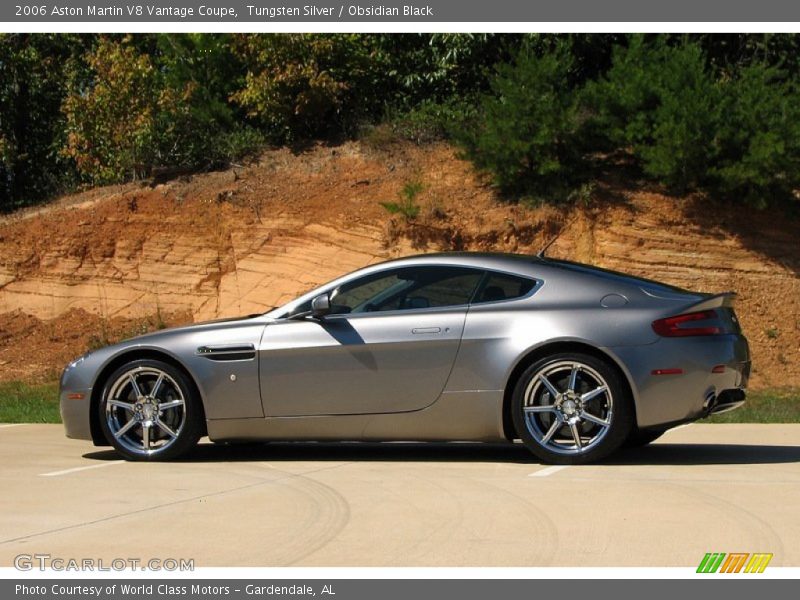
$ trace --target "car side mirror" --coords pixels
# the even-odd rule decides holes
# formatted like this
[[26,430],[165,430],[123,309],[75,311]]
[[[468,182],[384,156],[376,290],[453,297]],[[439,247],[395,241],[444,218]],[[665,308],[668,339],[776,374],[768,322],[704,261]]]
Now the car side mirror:
[[313,317],[320,318],[330,313],[331,309],[330,297],[328,293],[325,293],[313,298],[311,302],[311,314]]

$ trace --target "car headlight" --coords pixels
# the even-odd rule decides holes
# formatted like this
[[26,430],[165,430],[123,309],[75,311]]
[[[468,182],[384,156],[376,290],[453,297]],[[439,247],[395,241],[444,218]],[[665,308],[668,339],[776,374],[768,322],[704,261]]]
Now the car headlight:
[[74,368],[84,361],[87,355],[85,354],[74,360],[67,365],[66,369],[70,369]]
[[60,385],[63,389],[68,375],[70,371],[82,363],[88,355],[88,353],[77,358],[69,363],[64,369],[61,376],[60,381]]

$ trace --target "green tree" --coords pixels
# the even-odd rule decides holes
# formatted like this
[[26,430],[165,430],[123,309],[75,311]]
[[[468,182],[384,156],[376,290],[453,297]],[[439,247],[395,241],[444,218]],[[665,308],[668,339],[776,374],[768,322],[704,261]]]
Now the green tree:
[[790,198],[800,185],[800,97],[797,80],[789,78],[786,72],[765,62],[754,62],[750,53],[719,52],[710,60],[699,43],[682,39],[672,46],[668,37],[633,36],[628,46],[615,49],[611,68],[599,81],[590,83],[584,93],[584,103],[596,113],[592,129],[607,136],[610,147],[629,150],[639,161],[646,174],[676,191],[701,190],[716,196],[749,203],[762,207],[777,200]]
[[790,77],[795,78],[800,74],[800,35],[794,34],[759,33],[715,33],[713,34],[698,34],[675,36],[696,42],[704,51],[708,65],[716,73],[726,77],[735,77],[743,68],[751,66],[760,67],[779,67]]
[[247,67],[244,87],[232,95],[232,100],[247,111],[248,116],[256,120],[276,142],[287,142],[318,137],[328,137],[341,133],[375,108],[374,94],[368,90],[375,82],[371,79],[380,69],[380,64],[373,60],[373,37],[353,34],[282,34],[278,35],[235,35],[234,48]]
[[73,165],[60,154],[65,122],[60,110],[62,100],[66,92],[65,73],[73,60],[81,54],[88,40],[85,36],[56,34],[0,34],[0,211],[11,210],[64,190],[74,182]]
[[613,63],[606,76],[596,83],[589,84],[585,97],[598,114],[599,126],[615,147],[629,147],[640,160],[646,173],[680,192],[700,184],[708,169],[720,98],[719,87],[707,68],[702,50],[697,44],[687,43],[674,47],[668,45],[662,37],[648,43],[644,36],[635,36],[628,47],[619,47],[614,51]]
[[720,104],[713,153],[713,162],[708,172],[709,188],[716,194],[726,198],[744,201],[761,208],[777,200],[791,199],[800,186],[800,92],[797,81],[790,80],[777,68],[754,64],[741,70],[736,78],[726,83],[724,96]]
[[482,96],[476,122],[461,138],[467,156],[480,168],[490,173],[497,186],[506,193],[529,194],[548,200],[560,200],[568,197],[580,175],[577,136],[580,122],[577,96],[569,83],[571,63],[569,52],[564,48],[538,56],[526,51],[519,55],[513,64],[503,64],[498,67],[497,74],[491,83],[491,93]]
[[503,62],[509,62],[517,52],[524,36],[516,34],[511,35],[454,33],[428,34],[385,34],[377,37],[376,42],[384,59],[383,89],[391,93],[385,101],[399,108],[412,108],[421,103],[442,103],[466,97],[472,98],[479,93],[488,91],[488,82],[492,78],[494,65]]
[[230,34],[158,34],[153,59],[161,78],[161,85],[174,97],[181,98],[181,105],[172,111],[160,110],[156,141],[157,163],[193,168],[211,168],[224,165],[260,145],[263,136],[245,123],[245,113],[230,101],[230,96],[242,87],[244,80],[244,66],[233,51]]
[[117,41],[101,37],[96,48],[87,54],[86,59],[92,75],[88,87],[73,90],[65,99],[63,109],[66,119],[67,138],[64,153],[75,161],[77,168],[95,184],[104,184],[145,176],[153,164],[156,124],[159,111],[164,108],[175,106],[177,99],[161,90],[158,84],[158,75],[149,56],[138,52],[129,38]]

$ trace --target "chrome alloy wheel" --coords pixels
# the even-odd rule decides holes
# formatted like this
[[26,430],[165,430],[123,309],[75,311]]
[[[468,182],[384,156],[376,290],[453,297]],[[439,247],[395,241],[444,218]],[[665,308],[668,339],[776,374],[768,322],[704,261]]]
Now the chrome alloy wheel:
[[564,360],[547,365],[534,374],[524,392],[523,411],[525,425],[531,435],[538,444],[549,451],[563,455],[575,455],[585,453],[600,443],[610,430],[613,417],[613,399],[609,384],[594,368],[580,362]]
[[109,388],[105,404],[105,419],[109,431],[120,445],[135,455],[145,456],[161,453],[175,443],[186,423],[186,401],[179,385],[169,374],[155,367],[137,367],[122,373]]

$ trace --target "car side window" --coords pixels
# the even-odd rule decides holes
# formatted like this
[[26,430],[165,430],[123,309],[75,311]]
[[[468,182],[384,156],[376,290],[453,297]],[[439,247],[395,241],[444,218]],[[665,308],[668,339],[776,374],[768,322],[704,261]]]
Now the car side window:
[[482,303],[509,300],[522,297],[528,294],[536,284],[535,280],[508,274],[490,272],[483,286],[479,291],[477,296],[472,303]]
[[332,296],[332,314],[354,314],[465,305],[469,303],[483,275],[481,270],[459,267],[420,266],[422,267],[405,267],[369,276],[344,285]]
[[332,295],[332,314],[338,314],[365,312],[379,298],[394,291],[399,291],[406,287],[406,283],[396,272],[377,276],[366,277],[344,285],[337,289]]

